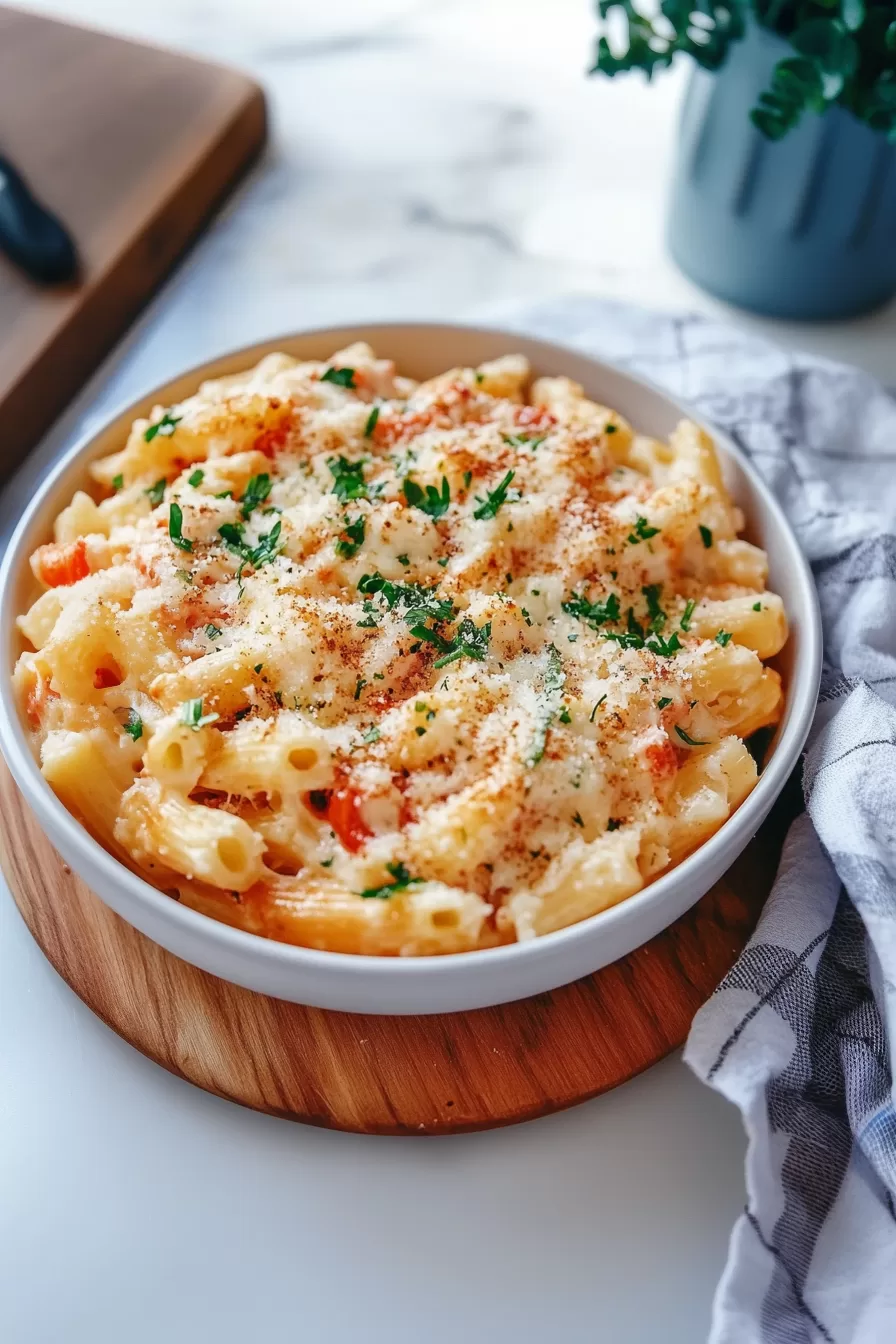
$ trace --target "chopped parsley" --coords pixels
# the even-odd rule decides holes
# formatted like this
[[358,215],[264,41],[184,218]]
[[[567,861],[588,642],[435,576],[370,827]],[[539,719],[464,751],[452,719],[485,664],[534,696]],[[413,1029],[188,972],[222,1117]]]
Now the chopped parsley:
[[451,620],[455,613],[453,603],[437,596],[437,587],[427,588],[416,584],[388,581],[378,571],[371,575],[364,575],[358,583],[358,590],[365,596],[381,595],[390,610],[400,609],[406,622],[412,627],[431,619],[437,622]]
[[182,568],[180,568],[175,571],[175,575],[185,583],[189,585],[193,583],[193,576],[191,572]]
[[157,507],[162,502],[167,484],[167,480],[163,476],[150,487],[144,491],[153,507]]
[[[482,520],[494,518],[504,503],[508,501],[508,488],[515,475],[514,471],[510,469],[494,491],[488,492],[484,500],[476,496],[479,506],[474,510],[473,517],[477,520]],[[519,497],[515,491],[515,498]]]
[[607,825],[607,830],[610,832],[615,831],[620,828],[623,823],[620,819],[609,818]]
[[192,487],[196,488],[201,484],[204,478],[204,471],[198,468],[188,477],[188,484]]
[[478,628],[470,617],[464,617],[457,629],[453,639],[447,639],[423,625],[415,625],[410,632],[418,639],[434,645],[442,655],[432,664],[435,670],[466,657],[480,661],[487,656],[491,632],[491,621]]
[[661,656],[671,657],[683,647],[676,631],[667,639],[657,633],[645,635],[645,631],[635,617],[633,607],[628,607],[626,621],[627,628],[625,632],[604,631],[604,637],[614,641],[627,648],[645,648],[649,651]]
[[509,446],[516,448],[529,446],[534,452],[545,440],[548,435],[535,436],[523,434],[509,435],[502,434],[503,441]]
[[233,491],[229,489],[216,493],[214,497],[218,499],[233,498]]
[[657,701],[657,709],[662,710],[673,703],[672,698],[663,696]]
[[659,533],[661,529],[650,526],[646,518],[639,515],[636,519],[633,531],[628,535],[627,540],[630,544],[637,544],[644,540],[648,540]]
[[191,552],[193,548],[193,542],[182,535],[183,516],[182,509],[176,502],[172,502],[169,511],[169,536],[174,545],[186,552]]
[[125,731],[134,741],[138,741],[143,735],[143,722],[141,717],[133,708],[128,711],[127,718],[123,726]]
[[363,474],[365,458],[353,463],[341,456],[327,460],[327,464],[333,477],[333,492],[342,503],[352,500],[369,498]]
[[593,723],[594,721],[597,710],[607,699],[607,694],[605,693],[595,704],[592,709],[591,713],[589,717],[589,722]]
[[220,717],[217,713],[203,714],[203,701],[201,697],[184,702],[182,706],[181,721],[188,726],[196,730],[215,721]]
[[365,744],[371,744],[380,740],[381,734],[379,727],[373,725],[362,737],[361,741]]
[[362,899],[386,899],[399,892],[405,890],[410,886],[420,884],[424,879],[412,877],[405,866],[400,862],[386,864],[386,869],[394,880],[390,883],[375,887],[362,890],[359,894]]
[[254,665],[253,670],[257,675],[262,671],[263,667],[263,662],[259,662],[258,664]]
[[405,553],[404,553],[397,556],[398,561],[401,565],[405,567],[409,567],[411,562],[409,556]]
[[577,810],[573,816],[572,820],[574,824],[580,827],[584,827],[584,822],[579,812]]
[[524,762],[529,769],[535,767],[543,758],[546,747],[548,732],[561,707],[561,697],[566,678],[562,663],[561,655],[554,645],[550,644],[547,651],[547,662],[544,674],[542,710],[537,725],[534,738]]
[[642,592],[647,602],[648,614],[650,620],[648,628],[651,633],[659,633],[665,625],[667,618],[659,603],[659,599],[662,591],[662,585],[655,584],[642,587]]
[[727,646],[732,637],[732,633],[720,629],[715,636],[715,642],[722,647]]
[[248,564],[257,569],[274,560],[280,552],[281,521],[279,519],[269,532],[260,536],[258,543],[253,547],[243,540],[244,524],[225,523],[217,530],[228,549],[240,557],[241,561],[237,575],[239,582],[244,567]]
[[429,483],[424,489],[409,476],[404,479],[402,489],[408,505],[417,508],[435,520],[444,516],[450,505],[450,487],[447,479],[443,474],[440,491]]
[[268,473],[260,473],[251,477],[247,483],[241,499],[241,518],[248,519],[253,510],[267,500],[271,489],[271,479]]
[[360,516],[352,522],[346,517],[343,530],[343,534],[335,543],[335,551],[341,558],[350,559],[355,555],[365,540],[366,523],[364,516]]
[[577,593],[573,593],[568,601],[562,604],[562,609],[568,614],[596,628],[608,622],[617,622],[620,618],[621,614],[618,596],[612,592],[604,602],[592,602]]
[[374,405],[369,413],[364,430],[364,437],[370,438],[373,434],[379,419],[380,411],[379,405]]
[[607,434],[612,434],[617,432],[618,428],[616,424],[611,422],[606,425],[604,432]]
[[762,610],[762,606],[761,601],[757,601],[752,607],[752,610],[758,612]]
[[696,740],[691,738],[684,729],[677,725],[675,727],[676,733],[683,742],[690,746],[697,746],[708,745],[705,741]]
[[352,389],[356,386],[354,380],[355,372],[353,368],[344,367],[340,368],[330,367],[320,376],[320,381],[330,383],[345,388]]
[[692,599],[688,599],[683,613],[680,619],[680,628],[687,633],[690,629],[690,624],[692,616],[697,604],[696,600]]
[[701,524],[699,527],[700,534],[704,548],[708,549],[712,547],[713,543],[713,533],[709,528]]
[[366,680],[359,676],[356,682],[353,698],[355,701],[359,701],[363,688],[368,684]]
[[205,632],[208,638],[213,641],[219,638],[223,631],[213,623],[210,623],[205,626]]
[[123,474],[118,474],[113,477],[111,484],[113,491],[117,493],[119,491],[123,488],[124,481],[123,478]]
[[157,436],[170,437],[175,431],[176,427],[181,421],[183,417],[173,417],[166,411],[161,419],[148,426],[143,435],[145,442],[152,442]]

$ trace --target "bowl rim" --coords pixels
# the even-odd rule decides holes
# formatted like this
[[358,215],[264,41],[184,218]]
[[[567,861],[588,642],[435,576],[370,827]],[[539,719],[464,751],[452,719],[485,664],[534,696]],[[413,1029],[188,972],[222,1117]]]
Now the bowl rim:
[[[0,569],[0,747],[14,779],[55,849],[52,832],[61,830],[105,882],[123,885],[136,902],[153,907],[166,920],[238,957],[242,954],[300,972],[330,968],[335,976],[360,972],[385,979],[451,978],[461,966],[497,968],[508,963],[556,952],[598,930],[629,921],[637,911],[660,903],[671,886],[712,861],[726,847],[735,851],[723,869],[727,869],[755,833],[798,760],[815,714],[822,664],[822,633],[820,608],[811,570],[779,501],[744,453],[725,432],[705,419],[692,405],[646,377],[564,341],[521,330],[475,323],[372,319],[364,322],[297,329],[220,352],[174,374],[137,397],[129,398],[78,437],[56,461],[30,499],[3,552]],[[223,363],[244,357],[248,364],[294,340],[361,339],[373,332],[416,332],[501,339],[511,351],[514,341],[527,341],[585,361],[653,394],[705,429],[737,463],[786,546],[800,593],[802,624],[799,653],[789,680],[789,719],[753,790],[731,817],[690,855],[630,897],[577,922],[532,939],[468,951],[407,957],[329,951],[283,942],[228,925],[172,899],[105,849],[58,799],[32,755],[16,705],[8,661],[16,634],[15,583],[24,560],[23,544],[47,498],[80,459],[92,461],[91,449],[116,420],[140,416],[147,404],[163,402],[166,389],[185,380],[219,376],[209,371]]]

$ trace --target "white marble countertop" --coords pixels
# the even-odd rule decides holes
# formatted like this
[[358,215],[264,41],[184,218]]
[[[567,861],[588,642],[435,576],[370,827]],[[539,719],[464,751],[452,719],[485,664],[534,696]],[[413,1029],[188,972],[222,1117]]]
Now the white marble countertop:
[[[0,1335],[7,1344],[228,1344],[272,1337],[316,1344],[534,1344],[538,1341],[693,1344],[704,1338],[730,1226],[742,1202],[743,1139],[737,1117],[672,1059],[602,1100],[514,1130],[421,1143],[328,1134],[251,1114],[201,1093],[145,1061],[91,1016],[42,959],[5,892],[0,894]],[[54,0],[34,7],[246,66],[258,75],[271,96],[273,142],[263,163],[121,349],[50,438],[31,470],[109,405],[216,350],[296,327],[375,317],[465,315],[479,306],[578,290],[668,307],[720,309],[678,275],[662,251],[662,203],[681,82],[679,71],[647,90],[638,78],[612,85],[583,79],[593,27],[586,0],[255,0]],[[797,328],[740,317],[781,340],[851,359],[892,380],[894,311],[844,326]],[[28,478],[5,501],[7,519]]]

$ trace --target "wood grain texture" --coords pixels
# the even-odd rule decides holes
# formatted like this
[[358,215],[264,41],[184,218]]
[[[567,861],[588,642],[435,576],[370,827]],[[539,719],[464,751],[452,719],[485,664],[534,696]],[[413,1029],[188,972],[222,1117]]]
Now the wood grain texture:
[[683,1043],[691,1020],[731,965],[749,937],[773,878],[791,806],[785,800],[722,881],[670,929],[619,962],[562,989],[508,1005],[462,1014],[393,1018],[334,1013],[298,1006],[243,990],[188,965],[138,933],[106,907],[62,862],[20,795],[0,757],[0,850],[4,871],[26,924],[54,967],[84,1002],[123,1038],[166,1069],[215,1094],[268,1113],[317,1125],[371,1134],[445,1134],[511,1124],[560,1110],[625,1082]]
[[262,146],[265,136],[265,102],[260,88],[240,73],[175,54],[0,6],[0,149],[21,171],[38,197],[63,219],[76,238],[84,275],[78,287],[47,289],[34,285],[0,254],[0,420],[4,424],[0,478],[8,474],[77,391],[145,303]]

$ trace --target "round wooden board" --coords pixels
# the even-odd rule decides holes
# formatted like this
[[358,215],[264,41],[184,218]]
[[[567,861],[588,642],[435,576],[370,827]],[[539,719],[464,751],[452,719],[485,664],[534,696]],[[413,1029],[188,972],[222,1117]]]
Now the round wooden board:
[[369,1134],[445,1134],[512,1124],[571,1106],[626,1081],[683,1043],[693,1016],[733,963],[754,927],[778,862],[784,819],[780,806],[730,871],[686,916],[645,946],[603,970],[564,988],[503,1006],[468,1013],[413,1017],[361,1016],[307,1008],[248,992],[190,966],[137,932],[105,906],[62,862],[18,791],[0,757],[0,854],[5,874],[26,924],[55,969],[101,1019],[146,1056],[207,1091],[267,1113],[308,1123]]

